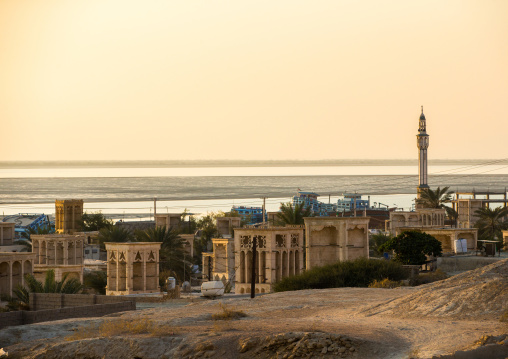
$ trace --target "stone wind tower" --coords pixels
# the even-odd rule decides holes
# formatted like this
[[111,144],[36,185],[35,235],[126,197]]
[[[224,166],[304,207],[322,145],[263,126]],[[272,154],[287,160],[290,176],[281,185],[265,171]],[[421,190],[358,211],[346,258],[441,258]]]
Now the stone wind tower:
[[[428,170],[427,149],[429,145],[429,136],[426,132],[426,120],[425,116],[423,112],[423,105],[422,108],[422,112],[419,119],[419,127],[417,136],[417,145],[419,152],[419,166],[418,170],[419,176],[419,184],[417,190],[417,199],[419,199],[422,190],[429,188],[427,183],[428,177]],[[422,208],[422,206],[417,203],[415,208]]]

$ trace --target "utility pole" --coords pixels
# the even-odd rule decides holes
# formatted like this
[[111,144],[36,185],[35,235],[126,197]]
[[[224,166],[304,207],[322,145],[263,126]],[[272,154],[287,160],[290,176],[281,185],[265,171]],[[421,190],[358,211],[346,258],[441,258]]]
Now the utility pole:
[[154,218],[155,220],[155,216],[157,212],[156,211],[156,200],[157,200],[155,196],[154,199]]
[[354,217],[358,216],[357,215],[356,210],[356,192],[355,190],[354,201]]
[[264,226],[265,224],[265,218],[266,202],[266,197],[262,197],[263,201],[262,212],[262,222]]
[[256,272],[256,265],[255,267],[256,260],[257,240],[257,236],[253,236],[252,258],[251,269],[251,299],[255,298],[255,292]]

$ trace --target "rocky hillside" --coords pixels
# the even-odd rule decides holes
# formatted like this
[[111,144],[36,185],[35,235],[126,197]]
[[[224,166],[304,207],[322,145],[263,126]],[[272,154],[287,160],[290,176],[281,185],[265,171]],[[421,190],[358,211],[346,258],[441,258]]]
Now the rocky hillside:
[[367,315],[391,314],[400,317],[449,317],[457,319],[499,319],[508,309],[508,258],[494,263],[484,267],[457,275],[445,280],[425,285],[411,294],[383,303],[373,306],[361,312]]

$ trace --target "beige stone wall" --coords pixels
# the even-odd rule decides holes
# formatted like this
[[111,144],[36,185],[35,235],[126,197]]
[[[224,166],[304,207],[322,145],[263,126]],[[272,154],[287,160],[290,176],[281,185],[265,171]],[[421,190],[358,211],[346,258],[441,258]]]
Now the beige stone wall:
[[154,216],[156,229],[157,228],[161,227],[172,228],[178,228],[181,224],[181,214],[175,213],[167,213],[165,214],[157,214]]
[[216,223],[219,234],[223,237],[228,237],[232,236],[232,229],[240,227],[241,219],[240,217],[219,217],[216,219]]
[[445,209],[437,209],[419,208],[415,211],[396,211],[390,212],[390,220],[388,220],[385,230],[393,234],[401,227],[416,227],[439,228],[444,227],[446,213]]
[[235,269],[235,256],[234,252],[235,248],[233,238],[216,238],[212,239],[213,251],[213,267],[212,276],[214,280],[221,280],[226,282],[230,282],[234,287]]
[[180,234],[179,236],[183,239],[184,245],[184,249],[189,257],[187,257],[187,260],[191,260],[194,255],[194,243],[195,235],[193,234]]
[[306,268],[307,270],[317,266],[321,266],[334,263],[340,261],[353,260],[360,257],[369,257],[368,232],[369,217],[311,217],[304,219],[306,231]]
[[58,233],[62,233],[71,234],[77,232],[81,230],[80,226],[80,222],[83,214],[83,200],[69,199],[71,200],[55,200],[55,231]]
[[[255,287],[256,293],[261,293],[270,292],[272,284],[280,280],[285,277],[302,273],[304,266],[303,260],[304,242],[304,230],[303,226],[273,227],[268,226],[263,228],[244,228],[236,229],[234,238],[235,258],[235,266],[236,270],[235,279],[235,293],[239,294],[246,293],[250,293],[251,281],[252,265],[255,265],[256,278]],[[252,264],[252,250],[254,239],[257,244],[256,255],[256,262]]]
[[503,241],[505,249],[508,248],[508,230],[506,231],[502,231],[503,235]]
[[161,247],[161,242],[136,242],[132,243],[105,243],[107,252],[107,282],[106,295],[122,295],[138,293],[155,293],[160,291],[159,282],[159,251]]
[[55,271],[55,280],[60,281],[67,274],[67,279],[75,278],[83,283],[84,253],[84,248],[87,238],[85,234],[58,234],[36,235],[31,235],[32,247],[32,251],[35,255],[34,272],[35,279],[44,280],[46,272],[51,269]]
[[12,245],[15,240],[15,223],[1,222],[0,223],[0,246],[5,246]]
[[475,224],[479,217],[475,213],[476,210],[480,209],[485,205],[481,199],[459,199],[454,201],[454,206],[458,214],[458,218],[457,223],[460,228],[473,228]]
[[33,267],[36,256],[32,253],[20,252],[0,252],[0,295],[6,295],[13,296],[13,290],[18,284],[24,286],[25,282],[24,278],[25,274],[33,274]]

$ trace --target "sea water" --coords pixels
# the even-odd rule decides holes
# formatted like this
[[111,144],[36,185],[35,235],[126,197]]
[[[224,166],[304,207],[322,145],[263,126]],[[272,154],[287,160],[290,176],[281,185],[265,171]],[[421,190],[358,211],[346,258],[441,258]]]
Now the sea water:
[[[233,205],[254,206],[260,207],[265,196],[267,211],[277,211],[281,202],[288,202],[298,190],[318,193],[321,201],[335,203],[343,193],[360,193],[366,198],[370,195],[371,205],[412,209],[418,183],[417,166],[404,163],[397,165],[391,161],[389,165],[364,165],[360,162],[355,165],[323,165],[323,161],[302,165],[261,165],[249,166],[244,164],[201,166],[164,165],[152,166],[140,163],[123,167],[121,162],[114,166],[74,165],[21,166],[15,163],[11,165],[4,163],[0,166],[0,214],[33,213],[54,214],[54,199],[83,199],[85,211],[91,212],[100,211],[116,219],[147,219],[153,217],[155,197],[157,213],[179,213],[186,209],[193,213],[205,213],[209,211],[229,211]],[[450,163],[429,167],[429,184],[431,188],[449,186],[453,190],[469,191],[473,189],[482,190],[503,191],[508,182],[508,166],[502,163],[492,164]]]

